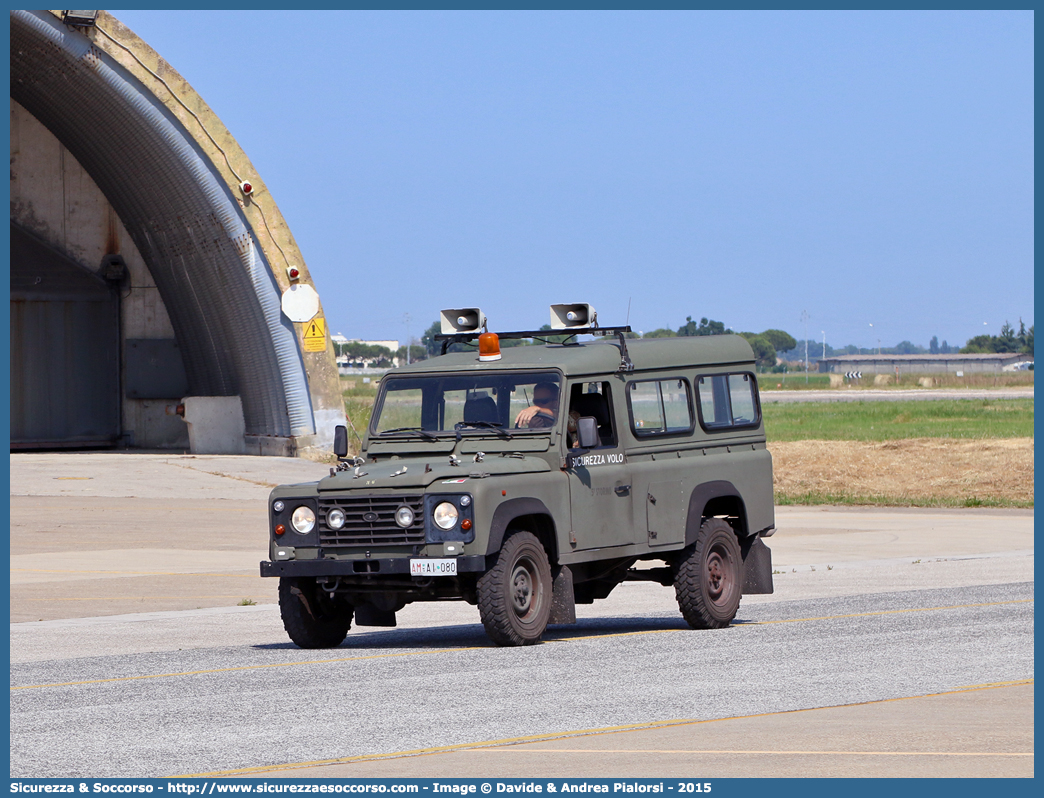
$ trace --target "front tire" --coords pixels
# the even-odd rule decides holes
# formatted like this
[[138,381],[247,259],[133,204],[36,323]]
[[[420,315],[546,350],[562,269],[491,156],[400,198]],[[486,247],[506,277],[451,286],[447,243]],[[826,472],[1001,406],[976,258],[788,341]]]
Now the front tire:
[[315,579],[307,578],[279,577],[279,606],[284,627],[291,640],[301,648],[309,649],[337,647],[343,642],[351,625],[355,608],[342,598],[330,599],[328,595],[318,589]]
[[682,615],[693,629],[723,628],[729,625],[736,615],[742,594],[742,557],[736,536],[731,526],[723,519],[709,518],[701,525],[695,544],[684,551],[678,561],[675,577],[676,596]]
[[552,594],[552,577],[547,555],[538,538],[530,532],[518,531],[504,541],[494,566],[478,580],[478,605],[482,622],[488,635],[498,646],[530,645],[539,641],[546,628],[550,614]]

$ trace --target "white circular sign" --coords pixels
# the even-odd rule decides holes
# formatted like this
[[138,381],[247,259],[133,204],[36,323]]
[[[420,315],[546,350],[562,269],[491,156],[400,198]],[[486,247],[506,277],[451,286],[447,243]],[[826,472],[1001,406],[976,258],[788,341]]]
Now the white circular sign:
[[317,293],[311,286],[302,284],[293,284],[282,294],[281,306],[283,313],[293,322],[308,322],[319,312],[319,297]]

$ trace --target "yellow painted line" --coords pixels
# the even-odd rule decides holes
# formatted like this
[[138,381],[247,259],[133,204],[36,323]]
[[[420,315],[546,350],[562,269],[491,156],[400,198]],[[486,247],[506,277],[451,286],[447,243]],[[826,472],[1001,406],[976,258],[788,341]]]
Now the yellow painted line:
[[1034,752],[1014,752],[1010,753],[988,752],[891,751],[784,750],[724,749],[584,749],[526,748],[506,747],[502,749],[492,748],[470,749],[468,753],[538,753],[542,754],[555,753],[578,754],[688,754],[711,755],[719,754],[732,755],[806,755],[813,756],[822,755],[845,756],[897,756],[988,757],[1034,757]]
[[959,691],[973,691],[983,689],[989,689],[1008,686],[1018,685],[1033,684],[1033,679],[1022,679],[1016,680],[963,686],[956,689]]
[[149,575],[207,576],[262,578],[258,573],[245,574],[241,573],[237,574],[203,571],[173,572],[132,572],[116,570],[92,570],[70,569],[48,569],[10,568],[11,574],[22,573],[84,574],[100,574],[126,576]]
[[[244,768],[233,770],[180,775],[176,778],[190,778],[232,776],[282,771],[341,764],[348,764],[445,753],[486,751],[503,746],[515,746],[563,739],[624,733],[714,723],[725,721],[778,716],[829,709],[843,708],[887,703],[1027,684],[1033,684],[1033,678],[1021,681],[997,683],[971,689],[960,689],[938,693],[840,705],[702,720],[688,719],[653,721],[646,723],[509,738],[483,742],[468,743],[379,754],[361,755],[331,759]],[[653,751],[641,750],[636,753],[656,753]]]
[[501,745],[522,744],[533,742],[542,742],[572,737],[621,732],[636,731],[682,725],[686,725],[691,721],[683,720],[670,720],[611,727],[582,731],[508,738],[493,741],[452,745],[381,754],[363,755],[326,760],[319,760],[272,766],[263,766],[216,772],[180,775],[175,778],[194,778],[210,776],[228,776],[330,765],[351,763],[470,750]]
[[738,627],[749,626],[771,625],[776,624],[864,617],[880,616],[911,613],[949,610],[967,608],[997,606],[1024,603],[1032,603],[1035,599],[1028,599],[966,604],[962,605],[948,605],[929,608],[909,608],[885,611],[878,611],[831,616],[815,617],[746,623],[737,625]]
[[[234,672],[309,665],[328,664],[397,657],[420,656],[482,650],[489,647],[464,647],[449,649],[441,649],[341,658],[242,666],[219,669],[144,675],[106,679],[12,687],[11,691],[52,687],[62,687],[114,682],[189,676],[211,673]],[[837,618],[865,617],[913,612],[924,612],[982,606],[991,606],[1032,602],[1033,598],[981,604],[957,605],[932,608],[921,608],[875,612],[814,618],[759,622],[743,624],[738,627],[822,620]],[[684,629],[670,629],[558,638],[547,642],[580,642],[589,640],[654,634],[688,632]]]
[[48,684],[17,686],[11,688],[12,691],[54,687],[79,686],[84,685],[200,675],[207,674],[259,670],[278,668],[301,665],[317,665],[410,656],[427,653],[451,653],[475,650],[480,650],[487,647],[466,647],[462,648],[440,650],[432,652],[407,652],[293,662],[276,663],[169,673],[144,675]]
[[[67,597],[21,599],[26,602],[45,602],[64,601],[68,602],[87,601],[135,601],[140,602],[146,599],[153,600],[180,600],[193,601],[201,599],[233,599],[251,598],[255,596],[244,596],[239,592],[238,594],[213,595],[146,596],[117,596],[73,598]],[[270,595],[259,596],[259,598],[271,598]]]

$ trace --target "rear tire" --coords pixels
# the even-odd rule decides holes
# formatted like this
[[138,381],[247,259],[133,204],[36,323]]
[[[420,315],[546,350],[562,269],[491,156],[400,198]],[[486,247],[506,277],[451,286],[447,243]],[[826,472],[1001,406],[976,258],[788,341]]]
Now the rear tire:
[[538,538],[530,532],[520,531],[513,534],[504,541],[494,566],[478,580],[478,605],[482,622],[488,635],[498,646],[530,645],[539,641],[546,628],[550,614],[552,594],[552,577],[547,555]]
[[355,608],[343,598],[330,599],[326,593],[319,590],[315,579],[307,578],[279,577],[279,606],[284,627],[291,640],[301,648],[309,649],[337,647],[343,642],[351,625]]
[[743,569],[740,548],[732,527],[722,519],[709,518],[701,525],[695,544],[683,551],[677,563],[675,579],[676,596],[682,615],[693,629],[723,628],[729,625],[736,615],[742,595],[742,581]]

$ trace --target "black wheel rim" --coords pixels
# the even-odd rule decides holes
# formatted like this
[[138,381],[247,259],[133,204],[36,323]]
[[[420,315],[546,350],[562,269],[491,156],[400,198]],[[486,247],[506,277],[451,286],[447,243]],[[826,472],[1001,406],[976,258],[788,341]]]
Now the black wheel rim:
[[533,612],[536,587],[538,583],[538,577],[534,566],[528,558],[523,558],[518,561],[512,570],[510,588],[513,609],[517,618],[524,621]]
[[722,547],[714,547],[707,555],[703,574],[706,594],[709,600],[716,606],[721,606],[729,603],[734,584],[733,562],[727,551]]

